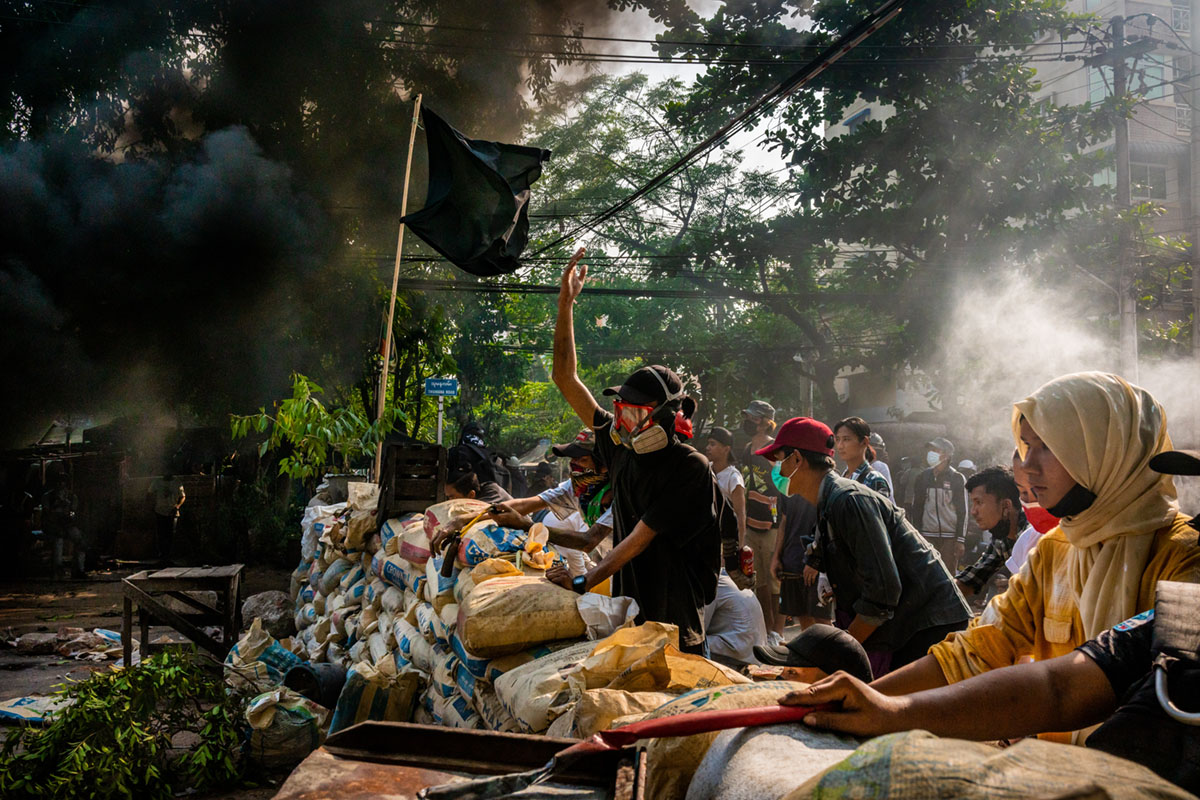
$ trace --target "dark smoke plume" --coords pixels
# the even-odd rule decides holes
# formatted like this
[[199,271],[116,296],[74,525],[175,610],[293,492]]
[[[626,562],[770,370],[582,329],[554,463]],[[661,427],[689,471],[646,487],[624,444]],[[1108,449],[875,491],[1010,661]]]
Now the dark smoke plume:
[[[249,410],[284,392],[293,369],[334,381],[358,381],[378,331],[377,256],[392,252],[413,91],[470,136],[514,139],[571,44],[529,32],[603,32],[611,17],[605,5],[581,0],[322,0],[180,0],[60,3],[0,1],[0,308],[6,331],[0,350],[5,372],[0,445],[22,444],[56,416],[130,410],[188,410],[219,424],[225,412]],[[411,197],[421,197],[420,163]]]

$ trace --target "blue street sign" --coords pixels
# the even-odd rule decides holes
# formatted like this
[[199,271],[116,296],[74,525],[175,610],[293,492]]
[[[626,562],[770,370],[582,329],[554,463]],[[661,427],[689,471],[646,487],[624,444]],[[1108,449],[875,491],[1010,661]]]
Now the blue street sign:
[[424,394],[430,396],[456,396],[458,393],[458,382],[457,378],[431,378],[425,378],[424,390]]

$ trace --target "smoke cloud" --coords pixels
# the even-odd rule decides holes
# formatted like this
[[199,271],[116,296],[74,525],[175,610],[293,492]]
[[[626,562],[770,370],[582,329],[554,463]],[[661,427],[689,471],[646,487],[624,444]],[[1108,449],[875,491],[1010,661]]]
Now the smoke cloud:
[[[1012,403],[1027,396],[1046,381],[1065,374],[1091,370],[1117,372],[1118,357],[1114,333],[1106,327],[1108,316],[1085,317],[1087,304],[1052,290],[1025,272],[1013,269],[962,285],[951,316],[946,320],[944,342],[937,357],[931,361],[939,385],[956,387],[940,399],[951,421],[950,434],[978,464],[1009,464],[1013,445],[1010,423]],[[1169,430],[1176,448],[1200,449],[1200,393],[1197,386],[1198,366],[1193,360],[1157,361],[1142,356],[1136,383],[1150,391],[1166,410]],[[1176,478],[1182,508],[1190,513],[1200,512],[1200,478]]]

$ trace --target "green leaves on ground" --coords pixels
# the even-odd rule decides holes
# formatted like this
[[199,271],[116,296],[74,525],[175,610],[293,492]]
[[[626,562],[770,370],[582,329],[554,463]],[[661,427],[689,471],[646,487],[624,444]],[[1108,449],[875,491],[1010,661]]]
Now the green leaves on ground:
[[227,693],[222,674],[216,663],[193,652],[164,651],[131,668],[97,672],[85,681],[65,685],[61,692],[71,704],[59,711],[47,727],[24,727],[8,737],[0,754],[0,796],[14,800],[21,798],[168,798],[187,790],[202,791],[236,786],[243,778],[242,755],[245,696]]

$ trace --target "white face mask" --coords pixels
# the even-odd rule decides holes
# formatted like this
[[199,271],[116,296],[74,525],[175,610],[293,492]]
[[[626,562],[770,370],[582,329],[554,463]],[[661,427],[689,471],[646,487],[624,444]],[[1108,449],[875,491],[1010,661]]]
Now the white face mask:
[[929,467],[935,467],[942,461],[942,456],[937,452],[932,450],[927,452],[926,460]]

